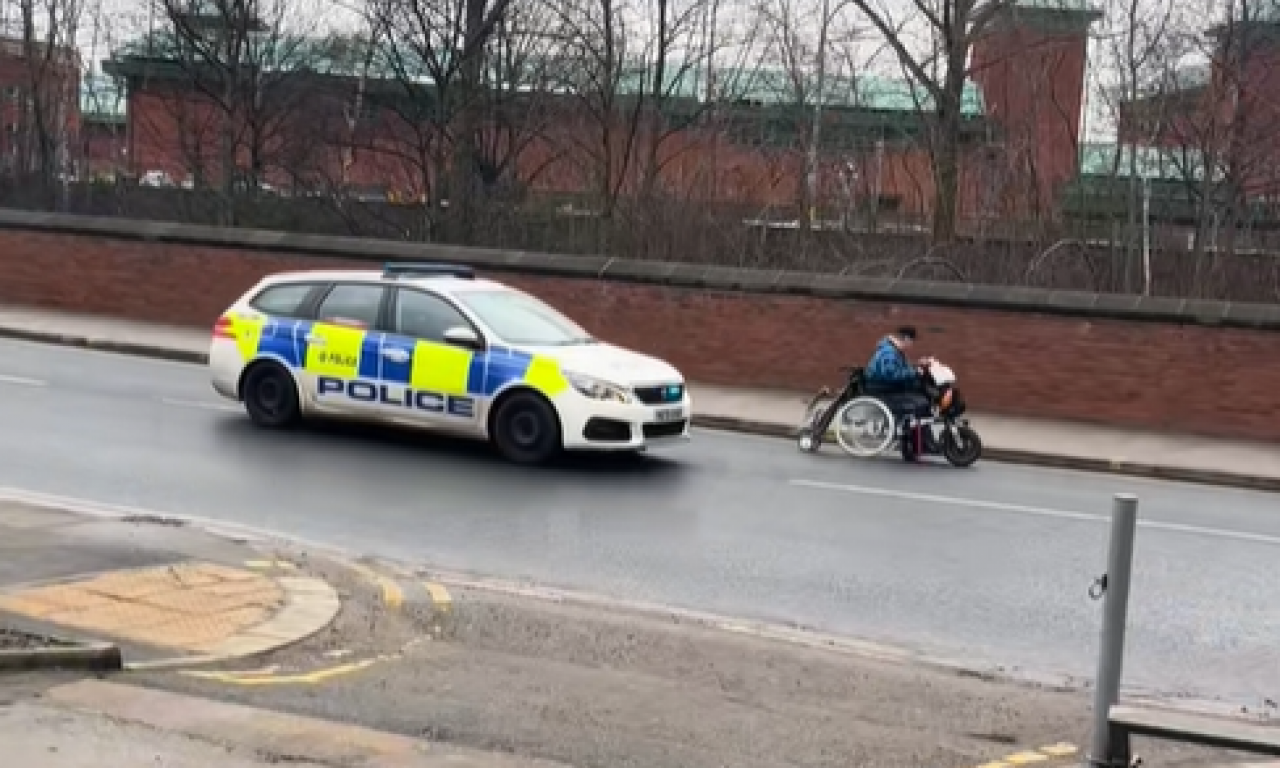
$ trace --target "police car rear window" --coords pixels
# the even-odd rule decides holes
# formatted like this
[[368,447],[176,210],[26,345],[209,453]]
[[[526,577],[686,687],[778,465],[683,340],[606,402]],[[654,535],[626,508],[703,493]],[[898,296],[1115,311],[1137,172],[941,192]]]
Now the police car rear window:
[[271,315],[292,316],[300,316],[302,307],[312,292],[318,288],[320,284],[310,283],[292,283],[268,287],[250,301],[250,305],[261,312]]

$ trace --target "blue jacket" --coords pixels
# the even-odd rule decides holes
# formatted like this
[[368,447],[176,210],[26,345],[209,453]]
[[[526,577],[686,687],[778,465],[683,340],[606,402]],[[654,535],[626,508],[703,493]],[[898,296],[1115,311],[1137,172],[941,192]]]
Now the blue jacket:
[[885,337],[879,342],[873,355],[865,370],[865,376],[868,382],[880,384],[905,385],[913,383],[919,378],[918,372],[902,352],[897,348],[889,337]]

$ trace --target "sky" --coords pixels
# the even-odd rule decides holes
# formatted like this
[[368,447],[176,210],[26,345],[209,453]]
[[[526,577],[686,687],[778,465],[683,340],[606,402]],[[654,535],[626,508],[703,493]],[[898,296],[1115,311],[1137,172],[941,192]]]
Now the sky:
[[[892,52],[848,0],[671,0],[675,14],[696,4],[718,3],[715,28],[721,42],[734,37],[742,43],[735,49],[718,54],[717,65],[743,64],[765,55],[778,62],[783,56],[778,29],[791,28],[798,43],[788,50],[805,66],[816,69],[818,28],[824,9],[830,16],[827,69],[843,72],[868,72],[900,79],[901,68]],[[1218,10],[1217,5],[1234,0],[1092,0],[1107,16],[1092,29],[1084,125],[1085,141],[1107,141],[1113,134],[1112,108],[1105,92],[1119,79],[1117,66],[1129,26],[1126,21],[1131,3],[1138,2],[1139,39],[1152,36],[1153,18],[1162,20],[1171,12],[1175,15],[1168,28],[1189,28]],[[145,30],[155,0],[73,0],[86,6],[77,41],[86,60],[97,64],[113,46]],[[287,0],[298,5],[298,18],[310,27],[355,31],[361,24],[353,0],[337,3],[320,0]],[[890,22],[906,27],[914,50],[928,49],[928,37],[920,23],[912,25],[911,0],[877,0]],[[631,29],[642,30],[653,25],[636,12],[646,0],[614,0],[627,6]],[[0,0],[0,19],[16,15],[16,0]],[[1204,59],[1202,53],[1190,46],[1184,64]],[[702,39],[704,27],[690,28],[689,39]],[[576,0],[535,0],[564,3]],[[65,2],[69,0],[35,0],[39,2]],[[937,4],[943,0],[920,0]]]

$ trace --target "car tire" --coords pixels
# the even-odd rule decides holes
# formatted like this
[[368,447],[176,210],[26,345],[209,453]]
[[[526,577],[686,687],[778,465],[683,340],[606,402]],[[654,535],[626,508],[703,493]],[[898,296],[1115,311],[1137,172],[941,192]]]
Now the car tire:
[[301,419],[301,412],[296,385],[291,375],[280,365],[273,363],[259,363],[247,372],[242,388],[242,398],[247,412],[252,422],[259,427],[274,429],[288,428],[296,425]]
[[542,397],[531,392],[517,392],[502,400],[494,417],[493,442],[499,453],[507,460],[517,464],[534,465],[546,463],[560,453],[562,446],[559,418],[551,405]]

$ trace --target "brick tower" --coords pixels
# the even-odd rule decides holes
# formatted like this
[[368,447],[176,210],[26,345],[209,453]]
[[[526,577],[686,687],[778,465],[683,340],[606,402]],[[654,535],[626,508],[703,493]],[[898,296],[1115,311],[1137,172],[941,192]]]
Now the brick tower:
[[971,76],[981,89],[987,113],[998,129],[997,145],[987,166],[997,175],[990,185],[1006,200],[1002,213],[1046,217],[1056,210],[1057,193],[1076,173],[1084,95],[1089,27],[1103,15],[1084,0],[1018,0],[1001,10],[971,49]]

